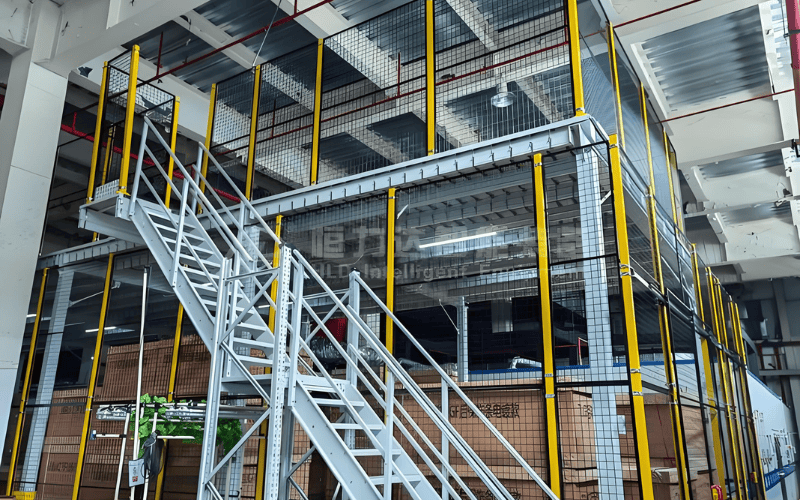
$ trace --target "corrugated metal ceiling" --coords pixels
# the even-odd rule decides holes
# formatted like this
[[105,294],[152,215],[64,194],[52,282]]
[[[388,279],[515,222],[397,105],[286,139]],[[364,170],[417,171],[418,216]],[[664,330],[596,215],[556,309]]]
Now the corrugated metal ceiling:
[[643,44],[643,48],[672,111],[685,107],[721,98],[737,92],[749,90],[768,90],[770,85],[766,54],[758,5],[653,38]]
[[782,150],[777,150],[754,154],[727,160],[701,165],[698,167],[705,178],[716,178],[730,176],[758,170],[776,167],[784,168],[784,164]]

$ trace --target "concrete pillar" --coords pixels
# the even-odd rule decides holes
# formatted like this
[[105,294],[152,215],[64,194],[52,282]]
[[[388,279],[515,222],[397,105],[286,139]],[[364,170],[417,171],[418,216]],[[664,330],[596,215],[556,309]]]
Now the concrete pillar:
[[3,278],[3,286],[0,292],[0,343],[3,347],[0,351],[0,443],[4,442],[28,308],[45,217],[67,86],[66,78],[38,66],[35,62],[37,54],[52,47],[54,31],[52,24],[58,20],[58,6],[51,2],[36,2],[30,25],[29,39],[33,47],[17,55],[12,59],[5,102],[0,124],[0,274]]
[[59,274],[48,334],[46,338],[43,363],[37,391],[36,406],[33,412],[21,477],[20,491],[27,492],[36,491],[36,485],[50,410],[49,406],[38,406],[51,404],[62,340],[69,305],[74,273],[70,271],[61,271]]
[[[609,380],[613,378],[613,359],[606,262],[602,259],[586,260],[582,263],[588,343],[590,352],[590,381]],[[620,423],[616,405],[616,387],[592,387],[593,417],[600,500],[623,499],[623,481],[619,439]],[[582,248],[582,258],[600,257],[604,254],[600,181],[600,163],[594,151],[588,148],[576,157],[578,181]]]

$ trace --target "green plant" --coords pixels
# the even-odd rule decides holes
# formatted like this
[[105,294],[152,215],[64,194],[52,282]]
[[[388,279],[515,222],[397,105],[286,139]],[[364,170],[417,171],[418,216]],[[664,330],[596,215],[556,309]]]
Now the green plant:
[[[201,422],[177,420],[166,420],[167,402],[166,398],[144,394],[139,401],[146,404],[160,404],[159,408],[149,407],[143,407],[139,422],[139,435],[142,440],[146,439],[153,431],[153,417],[158,410],[158,419],[156,423],[156,431],[162,436],[190,436],[194,439],[187,439],[182,442],[190,444],[201,444],[203,440],[203,426]],[[227,454],[242,437],[241,421],[234,419],[219,419],[217,426],[217,445],[222,445]],[[130,432],[135,430],[135,418],[130,421]],[[181,403],[188,403],[182,399]],[[140,456],[144,453],[142,449]]]

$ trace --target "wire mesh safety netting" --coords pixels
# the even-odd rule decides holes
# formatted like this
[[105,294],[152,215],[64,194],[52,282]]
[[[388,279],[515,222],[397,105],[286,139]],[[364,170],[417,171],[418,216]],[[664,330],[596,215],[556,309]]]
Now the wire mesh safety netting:
[[565,3],[557,0],[540,0],[524,2],[510,2],[502,0],[482,0],[475,2],[451,2],[436,0],[435,5],[435,64],[437,152],[444,151],[559,121],[572,116],[572,89]]

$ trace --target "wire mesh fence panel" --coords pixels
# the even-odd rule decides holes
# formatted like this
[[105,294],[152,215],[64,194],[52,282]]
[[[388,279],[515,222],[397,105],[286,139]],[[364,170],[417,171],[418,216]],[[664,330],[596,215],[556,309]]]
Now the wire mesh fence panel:
[[572,89],[564,3],[556,0],[540,0],[525,2],[510,2],[499,0],[483,0],[476,2],[450,2],[438,0],[434,3],[435,28],[434,37],[435,55],[436,151],[440,152],[552,123],[572,116]]
[[255,152],[255,170],[266,177],[256,176],[255,186],[271,192],[279,192],[309,185],[311,181],[313,122],[315,97],[314,93],[317,67],[316,45],[310,45],[284,56],[276,58],[262,65],[258,107],[257,140]]
[[411,322],[426,341],[437,343],[437,348],[449,363],[458,361],[456,354],[457,332],[464,331],[462,348],[469,352],[470,380],[505,380],[515,378],[541,379],[541,339],[539,334],[541,314],[538,286],[535,206],[530,161],[519,164],[480,172],[456,179],[425,184],[399,191],[396,196],[398,217],[396,223],[397,242],[395,259],[397,296],[395,306],[401,320]]
[[648,127],[650,138],[650,143],[653,173],[655,181],[655,185],[656,201],[658,205],[666,214],[670,214],[670,220],[672,220],[672,193],[670,189],[670,184],[671,168],[668,163],[668,151],[665,142],[664,130],[657,116],[648,103],[647,110]]
[[618,499],[639,498],[638,477],[635,458],[635,448],[628,389],[627,385],[609,386],[587,384],[557,389],[557,402],[559,422],[559,437],[561,444],[563,488],[562,499],[573,500],[596,497]]
[[[622,50],[617,50],[616,54],[619,79],[619,97],[621,102],[624,131],[624,150],[631,162],[633,168],[642,179],[649,179],[649,165],[647,153],[647,139],[644,128],[644,120],[642,111],[640,83],[633,70],[633,66]],[[617,36],[615,43],[617,47],[624,47]]]
[[426,118],[425,103],[425,1],[417,0],[326,39],[323,60],[319,182],[340,178],[425,156],[427,150],[425,142]]
[[243,191],[245,186],[249,156],[249,148],[253,98],[255,81],[253,71],[242,73],[217,84],[211,144],[211,151],[232,179],[234,179]]
[[604,144],[570,151],[544,162],[544,177],[547,203],[548,235],[551,262],[555,263],[616,254],[616,235],[614,225],[613,201],[611,197],[611,180],[606,148]]
[[590,4],[590,0],[579,0],[577,4],[580,29],[581,65],[586,112],[597,120],[607,135],[618,133],[616,102],[616,97],[614,87],[612,83],[613,79],[607,45],[602,31],[597,31],[597,26],[600,24],[594,9]]

